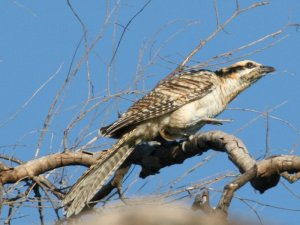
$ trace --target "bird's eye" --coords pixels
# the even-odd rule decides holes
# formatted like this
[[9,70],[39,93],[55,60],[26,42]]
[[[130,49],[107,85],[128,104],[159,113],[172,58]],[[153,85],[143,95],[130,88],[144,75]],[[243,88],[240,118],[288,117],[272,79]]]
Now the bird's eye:
[[246,65],[246,67],[250,69],[255,67],[255,64],[251,63],[253,62],[248,62]]

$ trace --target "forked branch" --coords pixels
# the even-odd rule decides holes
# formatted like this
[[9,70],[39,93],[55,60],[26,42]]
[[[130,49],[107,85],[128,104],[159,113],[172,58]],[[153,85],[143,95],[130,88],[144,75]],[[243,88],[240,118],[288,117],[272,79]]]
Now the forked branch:
[[[98,201],[106,197],[116,188],[122,195],[122,182],[131,164],[141,165],[142,169],[139,176],[143,178],[155,174],[164,167],[182,163],[187,159],[201,154],[211,149],[216,151],[225,152],[229,158],[242,174],[236,179],[228,184],[225,188],[221,199],[217,208],[226,214],[235,191],[250,181],[254,188],[262,193],[268,189],[277,185],[280,178],[281,173],[287,174],[300,173],[300,157],[296,156],[286,155],[276,156],[257,162],[250,155],[242,141],[234,136],[225,133],[220,131],[211,131],[196,135],[188,140],[183,142],[160,143],[156,142],[141,145],[136,148],[134,152],[120,168],[110,182],[100,190],[93,200],[93,203],[88,206],[91,207]],[[107,151],[102,151],[95,154],[90,154],[82,151],[80,152],[67,152],[54,154],[30,161],[14,168],[3,167],[0,173],[0,181],[2,184],[15,183],[21,180],[31,179],[34,180],[39,175],[51,170],[61,167],[75,165],[91,166],[107,154]]]

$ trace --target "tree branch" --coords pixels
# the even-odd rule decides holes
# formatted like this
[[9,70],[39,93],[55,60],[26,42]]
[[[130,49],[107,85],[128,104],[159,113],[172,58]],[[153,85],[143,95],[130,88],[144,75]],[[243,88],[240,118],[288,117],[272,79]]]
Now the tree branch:
[[253,9],[257,7],[263,6],[269,4],[267,1],[256,2],[248,6],[249,7],[241,8],[239,7],[238,0],[236,9],[227,20],[222,23],[220,23],[218,13],[216,13],[217,26],[214,32],[213,32],[203,40],[200,40],[199,44],[189,53],[174,71],[165,78],[166,79],[183,70],[187,63],[191,60],[193,56],[197,53],[210,41],[221,31],[237,17],[241,14]]
[[28,178],[32,178],[39,175],[51,170],[61,167],[71,165],[77,165],[90,166],[95,163],[96,163],[97,159],[92,155],[85,152],[65,152],[63,153],[58,153],[42,157],[41,158],[29,161],[28,162],[13,168],[3,169],[5,170],[0,171],[0,183],[3,184],[14,183],[20,180]]
[[[280,174],[284,172],[288,174],[299,173],[300,169],[300,156],[285,155],[281,155],[277,156],[270,157],[259,162],[254,167],[243,174],[236,179],[225,186],[222,197],[219,203],[217,208],[227,214],[227,210],[233,197],[234,192],[240,188],[245,184],[250,181],[253,187],[258,184],[258,188],[263,189],[262,193],[266,190],[275,186],[278,184],[280,178]],[[261,185],[265,182],[260,182],[263,180],[267,180],[269,182],[264,186]]]
[[[156,174],[162,168],[176,164],[180,164],[189,158],[200,155],[210,149],[227,153],[228,157],[239,170],[243,174],[226,186],[221,199],[218,205],[217,209],[226,214],[235,191],[248,182],[257,190],[262,193],[278,184],[281,173],[285,173],[285,176],[295,173],[300,173],[300,156],[285,155],[275,156],[256,162],[250,155],[242,141],[236,137],[225,133],[221,131],[208,131],[210,132],[200,133],[185,141],[179,142],[169,142],[165,143],[153,142],[146,144],[139,145],[132,154],[116,172],[114,177],[102,188],[94,198],[89,207],[93,207],[98,201],[109,195],[112,190],[117,188],[121,196],[123,179],[128,171],[131,164],[141,165],[142,169],[140,173],[141,178]],[[82,151],[80,152],[67,152],[54,154],[30,161],[14,168],[3,168],[0,172],[0,182],[3,184],[14,183],[24,179],[30,179],[35,180],[35,177],[41,174],[54,169],[65,166],[76,165],[90,166],[103,159],[109,152],[109,150],[98,152],[93,154]]]

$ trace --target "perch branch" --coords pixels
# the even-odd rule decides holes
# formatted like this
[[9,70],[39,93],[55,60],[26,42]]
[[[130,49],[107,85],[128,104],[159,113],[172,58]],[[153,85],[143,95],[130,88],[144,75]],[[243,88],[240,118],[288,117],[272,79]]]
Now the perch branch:
[[272,187],[277,185],[281,173],[291,174],[295,173],[298,174],[300,170],[300,156],[284,155],[270,157],[259,162],[254,167],[238,177],[238,178],[226,185],[224,189],[223,194],[217,208],[227,214],[227,210],[233,197],[235,191],[242,187],[245,184],[250,181],[253,186],[255,182],[259,182],[263,179],[266,179],[268,181],[267,186],[263,187],[264,191]]
[[[257,190],[262,193],[278,184],[281,174],[298,174],[300,171],[300,157],[287,155],[275,156],[256,162],[250,155],[242,141],[234,136],[220,131],[208,131],[210,132],[200,133],[185,141],[181,142],[173,142],[163,143],[153,142],[146,144],[139,145],[134,152],[116,172],[114,177],[103,187],[93,199],[93,203],[88,206],[91,207],[100,200],[109,195],[112,190],[116,188],[122,197],[122,186],[123,180],[130,167],[131,164],[136,164],[142,167],[140,174],[141,179],[158,173],[160,169],[176,164],[181,164],[187,159],[202,154],[210,149],[227,153],[228,157],[239,170],[243,174],[227,185],[224,190],[222,198],[217,209],[226,213],[234,193],[238,189],[248,182]],[[93,154],[82,151],[80,152],[66,152],[50,155],[37,159],[28,162],[10,169],[4,168],[0,173],[0,182],[3,184],[14,183],[26,179],[30,179],[34,180],[36,176],[59,167],[74,165],[90,166],[103,159],[109,152],[109,150],[98,152]]]

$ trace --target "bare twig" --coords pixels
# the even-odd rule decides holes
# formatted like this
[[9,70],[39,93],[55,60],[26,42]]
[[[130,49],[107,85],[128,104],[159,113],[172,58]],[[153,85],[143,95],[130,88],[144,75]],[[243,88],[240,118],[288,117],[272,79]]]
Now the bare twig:
[[[226,187],[218,208],[226,213],[234,193],[238,189],[246,183],[250,181],[254,188],[262,192],[277,185],[281,172],[287,172],[289,173],[300,172],[300,157],[294,156],[278,156],[263,160],[258,163],[250,156],[242,141],[231,135],[226,134],[220,131],[212,131],[199,134],[187,141],[180,143],[175,142],[168,144],[168,147],[160,145],[144,145],[138,146],[134,152],[117,172],[115,177],[103,188],[93,200],[96,201],[106,196],[115,188],[119,189],[119,193],[122,194],[121,186],[123,179],[129,168],[129,164],[137,164],[142,166],[141,177],[145,177],[156,173],[162,168],[175,164],[181,163],[186,159],[203,153],[211,149],[218,151],[226,152],[229,158],[243,174],[228,185]],[[0,180],[2,184],[9,183],[13,183],[25,178],[31,179],[47,171],[60,167],[70,165],[81,165],[90,166],[107,155],[109,151],[99,152],[100,157],[82,152],[71,153],[69,152],[55,154],[40,158],[7,170],[1,171],[0,176]]]
[[138,17],[138,15],[142,13],[147,6],[149,5],[152,0],[148,0],[137,13],[136,12],[124,27],[119,40],[117,44],[116,48],[113,54],[109,64],[113,64],[111,63],[113,62],[115,58],[122,41],[123,37],[124,37],[125,33],[130,25],[134,20],[134,19]]
[[39,213],[40,223],[41,224],[43,225],[44,223],[44,216],[42,203],[41,198],[42,197],[40,193],[39,188],[38,186],[35,186],[33,190],[38,202],[37,201],[38,206],[37,209]]
[[40,151],[42,143],[46,134],[48,130],[48,128],[53,118],[55,110],[57,106],[59,100],[66,89],[70,84],[72,80],[75,76],[79,70],[81,66],[87,59],[90,53],[94,48],[99,41],[103,38],[103,34],[105,31],[112,15],[115,9],[114,7],[106,16],[106,17],[101,30],[94,40],[92,42],[88,47],[81,58],[79,60],[75,67],[67,76],[64,82],[61,86],[59,90],[58,90],[54,99],[50,107],[47,115],[44,121],[42,130],[39,137],[35,155],[35,159],[37,157]]
[[234,192],[240,188],[245,184],[250,181],[254,186],[256,182],[261,182],[263,178],[269,180],[268,184],[262,184],[257,185],[261,190],[259,191],[263,192],[268,189],[277,185],[278,181],[279,181],[280,173],[284,172],[291,173],[298,172],[299,174],[300,168],[300,157],[296,156],[284,155],[286,156],[280,155],[282,156],[276,156],[263,160],[259,162],[251,169],[247,171],[236,179],[228,184],[225,188],[221,199],[218,205],[218,209],[226,213],[234,194]]
[[[230,57],[236,53],[251,47],[256,45],[260,43],[270,39],[270,38],[274,38],[279,35],[285,32],[286,30],[289,26],[286,25],[280,29],[268,34],[261,37],[253,41],[239,47],[231,50],[227,52],[222,53],[213,57],[210,59],[200,63],[198,65],[191,67],[193,68],[195,67],[200,68],[204,67],[208,65],[214,66],[226,63],[224,62],[223,62],[211,65],[211,63],[217,60],[217,59],[226,58]],[[247,55],[243,56],[239,56],[238,58],[243,58],[247,56],[252,53],[247,53]],[[229,62],[237,60],[237,58],[234,58],[235,59],[227,60],[225,61],[228,62]],[[262,48],[262,50],[264,49],[266,48]],[[286,37],[285,35],[284,39]],[[273,46],[273,44],[270,45]],[[276,43],[278,42],[273,42]]]
[[16,118],[30,103],[49,83],[58,75],[62,68],[62,65],[60,65],[56,71],[43,83],[39,86],[29,98],[21,105],[19,109],[17,109],[15,113],[14,113],[5,121],[0,124],[0,128],[1,128]]
[[206,44],[208,42],[212,39],[221,31],[238,16],[243,13],[257,7],[263,6],[268,4],[269,3],[264,1],[262,2],[258,2],[254,3],[249,6],[242,9],[240,8],[238,4],[236,9],[228,19],[223,23],[218,25],[215,31],[206,38],[199,43],[190,53],[180,64],[177,68],[176,71],[181,71],[184,67],[196,53],[202,49]]

